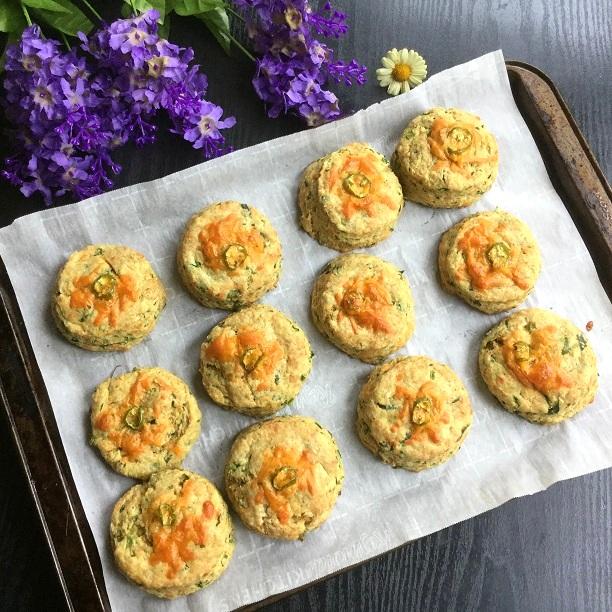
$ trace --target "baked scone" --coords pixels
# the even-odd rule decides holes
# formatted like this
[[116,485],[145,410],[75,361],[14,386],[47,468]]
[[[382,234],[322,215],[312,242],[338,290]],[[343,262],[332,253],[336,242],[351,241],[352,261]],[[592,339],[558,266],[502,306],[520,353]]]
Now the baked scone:
[[193,216],[187,224],[177,254],[177,262],[180,275],[187,289],[204,306],[233,310],[254,303],[264,294],[276,286],[281,272],[282,256],[281,247],[277,233],[267,217],[254,207],[234,201],[224,201],[209,206]]
[[110,542],[117,566],[129,579],[148,592],[161,598],[172,598],[187,595],[207,586],[219,577],[226,569],[234,550],[233,528],[227,505],[214,485],[201,475],[181,469],[169,469],[154,473],[147,482],[133,486],[115,503],[110,524]]
[[341,491],[344,475],[342,459],[337,444],[331,433],[311,418],[296,416],[285,416],[271,419],[248,427],[239,434],[232,445],[225,468],[225,488],[232,506],[247,527],[264,535],[291,540],[300,539],[323,523],[331,512]]
[[406,199],[434,208],[459,208],[475,203],[492,185],[498,173],[498,147],[494,137],[477,116],[458,109],[437,107],[414,118],[405,129],[392,157],[392,166],[400,181]]
[[311,311],[314,323],[321,333],[344,352],[365,362],[378,363],[404,345],[413,333],[415,324],[414,307],[409,283],[400,270],[392,264],[374,256],[360,253],[343,255],[331,261],[324,269],[315,282],[311,297]]
[[200,435],[201,415],[197,402],[185,382],[170,372],[161,368],[137,368],[128,373],[107,379],[100,383],[92,395],[90,417],[92,431],[91,442],[99,451],[106,462],[117,472],[129,477],[146,479],[153,473],[162,469],[178,467]]
[[591,345],[581,331],[569,321],[550,311],[542,309],[525,309],[514,313],[487,332],[482,341],[479,356],[480,372],[491,393],[496,397],[505,409],[535,423],[554,424],[571,417],[593,401],[598,385],[597,359]]
[[358,435],[363,444],[385,463],[412,471],[418,471],[435,466],[446,461],[458,451],[468,432],[472,422],[472,409],[466,389],[456,374],[447,366],[422,355],[396,359],[374,368],[359,395],[356,426]]
[[71,254],[58,275],[55,293],[52,302],[52,313],[58,329],[67,340],[79,347],[93,351],[125,351],[141,341],[151,332],[166,302],[165,289],[146,258],[140,253],[126,246],[100,244],[88,246]]
[[272,414],[293,400],[300,390],[311,370],[313,353],[306,335],[296,323],[279,311],[269,306],[258,304],[244,309],[227,317],[211,330],[201,346],[200,361],[200,371],[203,384],[211,399],[221,406],[252,416],[264,416]]
[[464,219],[453,226],[443,234],[439,244],[438,267],[442,287],[451,294],[455,294],[472,306],[485,313],[494,313],[510,309],[524,301],[533,288],[541,270],[541,258],[537,242],[527,225],[511,214],[501,211],[489,211],[475,214]]
[[402,190],[397,178],[391,170],[386,159],[369,145],[362,143],[350,143],[320,159],[313,162],[306,168],[298,190],[298,203],[300,211],[300,222],[304,230],[323,245],[342,252],[375,244],[385,239],[393,231],[403,204]]

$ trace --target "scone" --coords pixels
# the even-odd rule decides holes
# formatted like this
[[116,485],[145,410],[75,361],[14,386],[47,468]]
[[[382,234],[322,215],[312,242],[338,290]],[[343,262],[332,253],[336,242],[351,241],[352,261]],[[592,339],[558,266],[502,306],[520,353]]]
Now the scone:
[[141,341],[151,332],[166,302],[165,289],[149,263],[142,254],[126,246],[101,244],[91,245],[72,253],[58,275],[56,288],[52,303],[52,313],[58,329],[67,340],[79,347],[93,351],[125,351]]
[[233,201],[225,201],[210,206],[193,216],[187,224],[177,254],[177,262],[180,275],[187,289],[204,306],[233,310],[254,303],[263,295],[276,286],[281,272],[282,256],[281,247],[277,233],[267,217],[252,206]]
[[201,414],[196,401],[185,382],[170,372],[161,368],[138,368],[128,373],[107,379],[98,385],[92,396],[90,418],[92,431],[91,442],[100,452],[105,461],[117,472],[129,477],[144,479],[160,469],[178,467],[200,435]]
[[475,214],[460,221],[443,234],[439,244],[438,268],[442,287],[449,293],[456,294],[472,306],[485,313],[494,313],[510,309],[524,301],[533,288],[541,270],[540,251],[533,235],[525,223],[507,212],[493,211]]
[[356,426],[358,435],[363,444],[385,463],[412,471],[418,471],[435,466],[446,461],[458,451],[468,432],[472,422],[472,409],[466,389],[456,374],[447,366],[424,356],[397,358],[375,368],[359,394]]
[[306,533],[320,526],[330,514],[341,490],[344,476],[342,459],[337,445],[331,433],[312,419],[299,416],[286,416],[271,419],[247,428],[238,435],[231,448],[225,468],[225,488],[232,506],[247,527],[264,535],[291,540],[303,539]]
[[169,469],[153,474],[147,482],[133,486],[115,504],[110,523],[110,542],[117,566],[129,579],[148,592],[161,598],[174,598],[192,593],[208,585],[218,578],[226,569],[234,550],[233,528],[227,505],[214,485],[199,474],[179,469]]
[[598,376],[596,358],[592,347],[580,330],[569,321],[548,310],[540,309],[526,309],[514,313],[486,333],[482,341],[479,356],[480,372],[491,393],[496,397],[505,409],[535,423],[554,424],[571,417],[593,401],[598,385]]
[[498,173],[498,147],[494,137],[477,116],[459,109],[438,107],[416,117],[406,127],[392,157],[392,166],[400,180],[405,198],[414,202],[437,208],[459,208],[475,203],[492,185]]
[[304,230],[323,245],[342,252],[375,244],[385,239],[393,231],[403,204],[402,190],[397,178],[391,170],[384,157],[365,143],[351,143],[310,164],[305,171],[298,190],[298,203],[300,211],[300,222]]
[[413,333],[415,324],[414,306],[408,281],[396,266],[377,257],[364,254],[350,254],[340,256],[329,263],[315,282],[311,297],[311,311],[314,323],[322,334],[344,352],[365,362],[377,363],[403,346]]
[[311,370],[313,353],[306,335],[298,325],[279,311],[269,306],[253,305],[229,316],[212,329],[201,346],[200,369],[203,384],[211,399],[222,406],[252,416],[264,416],[272,414],[293,400],[300,390]]

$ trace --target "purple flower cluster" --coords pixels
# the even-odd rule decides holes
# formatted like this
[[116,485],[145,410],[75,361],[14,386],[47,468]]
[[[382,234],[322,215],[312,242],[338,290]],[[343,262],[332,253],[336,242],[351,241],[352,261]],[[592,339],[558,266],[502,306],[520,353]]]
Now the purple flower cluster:
[[336,95],[326,87],[330,80],[347,85],[364,84],[366,68],[354,59],[347,63],[335,59],[333,50],[315,38],[316,35],[339,38],[347,32],[346,17],[343,13],[332,9],[328,1],[318,13],[312,10],[307,0],[234,0],[234,4],[248,16],[247,27],[248,36],[257,54],[257,70],[253,83],[256,93],[267,105],[268,116],[274,118],[283,113],[293,113],[303,118],[309,126],[315,126],[338,117],[341,113]]
[[167,111],[173,125],[173,132],[180,134],[209,158],[225,152],[224,138],[220,131],[236,124],[233,116],[222,120],[223,110],[205,99],[207,81],[196,65],[189,66],[193,58],[192,50],[178,47],[157,36],[157,11],[151,10],[138,17],[116,21],[88,38],[81,33],[81,55],[74,50],[63,53],[58,42],[43,38],[37,25],[24,30],[20,43],[7,49],[4,107],[7,118],[16,128],[15,138],[17,153],[6,160],[2,176],[21,188],[26,197],[39,190],[48,204],[69,191],[80,199],[94,195],[112,187],[111,174],[120,172],[120,168],[110,157],[111,150],[129,141],[144,145],[155,140],[155,115],[161,110]]

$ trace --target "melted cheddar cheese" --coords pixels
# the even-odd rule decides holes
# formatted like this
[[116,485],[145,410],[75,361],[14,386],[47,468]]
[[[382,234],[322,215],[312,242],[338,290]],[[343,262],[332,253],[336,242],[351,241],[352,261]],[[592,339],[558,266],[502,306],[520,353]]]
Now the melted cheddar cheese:
[[[402,402],[402,407],[397,416],[396,420],[391,427],[391,431],[395,433],[403,426],[407,425],[411,435],[405,438],[402,443],[408,445],[426,438],[433,443],[439,443],[438,424],[449,422],[449,414],[443,409],[446,399],[434,382],[426,381],[416,390],[409,389],[401,384],[396,385],[394,397]],[[426,421],[422,424],[415,424],[413,414],[416,402],[424,399],[429,400],[431,408]]]
[[[194,508],[194,480],[190,479],[185,482],[178,498],[174,499],[171,493],[159,496],[150,506],[146,520],[152,543],[152,551],[149,557],[149,565],[161,563],[167,565],[166,577],[172,578],[190,561],[195,559],[194,546],[206,546],[208,539],[208,529],[210,522],[220,514],[209,499]],[[164,522],[162,512],[165,511],[172,519]]]
[[[145,372],[141,372],[131,387],[125,399],[119,403],[108,403],[98,414],[94,420],[94,427],[105,432],[108,437],[123,455],[131,459],[136,459],[149,447],[162,447],[166,440],[173,423],[162,415],[163,411],[171,402],[172,388],[160,380]],[[128,420],[132,414],[140,415],[134,419]]]
[[559,329],[551,325],[531,331],[529,344],[521,341],[525,334],[518,331],[507,336],[504,340],[501,351],[506,365],[521,383],[544,394],[560,390],[565,387],[570,387],[574,384],[576,374],[564,370],[562,362],[562,348],[563,344]]
[[[300,452],[295,449],[282,446],[278,446],[265,451],[259,471],[252,484],[254,491],[256,503],[261,504],[265,502],[278,518],[280,524],[286,524],[291,516],[290,501],[297,491],[308,492],[310,496],[316,496],[318,485],[315,473],[316,461],[311,451],[305,449]],[[281,488],[275,487],[275,480],[280,470],[295,469],[295,477],[286,485]]]
[[384,186],[385,184],[384,177],[373,163],[373,153],[367,152],[361,155],[352,153],[340,164],[334,164],[330,170],[327,181],[327,187],[331,195],[336,197],[341,203],[343,216],[347,219],[351,219],[356,213],[361,212],[370,217],[375,216],[377,205],[383,205],[393,210],[396,206],[392,199],[385,194]]
[[[70,296],[70,307],[77,309],[87,308],[94,311],[93,322],[97,327],[107,323],[112,327],[116,327],[121,313],[139,298],[135,280],[131,275],[125,274],[116,275],[101,265],[89,274],[79,277],[74,283],[74,288]],[[94,285],[101,276],[111,276],[115,280],[113,288],[104,298],[98,297],[94,289]]]
[[[521,249],[513,237],[512,229],[507,222],[489,218],[481,217],[466,230],[456,245],[464,257],[457,271],[460,278],[469,278],[473,286],[480,290],[484,290],[507,286],[511,284],[527,291],[531,286]],[[502,248],[505,256],[495,258],[491,256],[492,249]]]
[[[274,375],[285,356],[283,348],[277,340],[267,340],[262,330],[245,328],[240,330],[235,333],[230,330],[223,330],[209,345],[206,349],[206,357],[221,363],[233,363],[236,369],[240,369],[244,371],[247,378],[256,382],[258,391],[270,389],[274,381]],[[252,359],[254,350],[257,354],[257,359]]]
[[[226,270],[229,274],[236,273],[249,261],[257,267],[263,263],[265,243],[263,238],[257,229],[245,227],[242,216],[237,213],[231,213],[220,219],[209,223],[200,231],[199,236],[200,249],[206,266],[213,270]],[[233,251],[238,251],[239,257]]]
[[348,318],[355,333],[360,325],[376,332],[390,333],[394,330],[386,317],[392,304],[391,296],[384,283],[383,276],[375,278],[357,278],[346,283],[343,287],[342,291],[335,296],[336,303],[339,307],[337,316],[339,323],[344,317]]
[[465,176],[469,175],[468,164],[480,165],[496,161],[497,154],[484,158],[475,157],[475,152],[479,147],[481,140],[480,136],[474,125],[463,122],[449,122],[445,117],[436,117],[433,123],[427,140],[432,156],[437,160],[433,166],[434,170],[448,168]]

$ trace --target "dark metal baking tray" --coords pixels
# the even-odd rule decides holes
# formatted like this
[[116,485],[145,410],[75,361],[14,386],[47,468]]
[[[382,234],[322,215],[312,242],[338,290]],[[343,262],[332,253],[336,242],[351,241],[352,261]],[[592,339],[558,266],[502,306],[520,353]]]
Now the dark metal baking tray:
[[[74,483],[49,400],[6,269],[0,259],[0,399],[41,521],[68,607],[72,610],[110,610],[98,551]],[[612,300],[612,191],[562,98],[551,80],[537,68],[523,63],[509,61],[507,67],[514,98],[538,146],[554,186],[571,215],[593,259],[601,281],[608,295]],[[288,594],[284,593],[268,599],[265,604]]]

